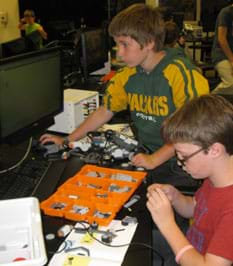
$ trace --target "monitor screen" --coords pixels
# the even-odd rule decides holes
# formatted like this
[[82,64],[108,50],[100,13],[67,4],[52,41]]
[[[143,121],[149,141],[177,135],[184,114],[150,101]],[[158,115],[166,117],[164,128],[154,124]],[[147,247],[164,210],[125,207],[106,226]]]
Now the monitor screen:
[[107,63],[108,59],[108,51],[107,38],[107,34],[104,29],[100,28],[96,29],[94,29],[86,30],[81,33],[81,54],[80,63],[84,79],[87,79],[90,73],[100,69],[104,67],[106,61]]
[[21,141],[29,137],[40,133],[54,123],[53,117],[63,110],[63,88],[61,74],[61,62],[60,51],[54,47],[50,49],[41,49],[40,51],[34,52],[0,60],[0,141],[14,140]]
[[13,56],[24,53],[27,51],[27,45],[25,40],[26,39],[22,37],[14,40],[12,40],[8,42],[3,43],[1,46],[1,56],[0,58],[5,58]]
[[5,43],[1,44],[1,54],[0,58],[5,58],[18,55],[21,54],[26,53],[40,49],[41,37],[40,33],[37,31],[33,31],[33,32],[29,34],[24,37],[18,38]]

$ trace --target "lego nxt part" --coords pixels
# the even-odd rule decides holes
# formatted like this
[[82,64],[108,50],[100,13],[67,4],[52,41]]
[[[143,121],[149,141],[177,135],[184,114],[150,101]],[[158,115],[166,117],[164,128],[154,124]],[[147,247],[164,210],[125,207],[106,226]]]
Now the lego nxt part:
[[124,206],[125,208],[129,208],[130,207],[138,201],[140,200],[140,196],[138,195],[134,195]]
[[64,225],[60,228],[59,229],[57,232],[58,237],[65,237],[70,233],[74,226],[67,224],[65,225]]
[[55,125],[48,128],[49,131],[53,131],[58,132],[65,133],[69,134],[83,122],[85,118],[99,107],[99,95],[97,91],[82,90],[76,89],[65,89],[64,92],[64,111],[56,116],[55,117]]
[[[147,153],[149,152],[141,146],[138,141],[133,138],[117,132],[112,130],[106,130],[108,131],[100,132],[96,131],[87,133],[87,136],[80,140],[69,143],[69,148],[73,149],[65,153],[64,158],[68,158],[71,155],[75,155],[75,151],[79,152],[77,155],[80,156],[79,151],[84,152],[91,150],[96,150],[84,156],[84,161],[87,163],[91,163],[98,164],[101,160],[106,161],[111,161],[111,159],[129,159],[129,157],[140,151]],[[103,152],[101,156],[100,150]]]
[[137,218],[136,217],[126,216],[122,219],[122,222],[121,220],[122,225],[126,226],[130,224],[136,224],[137,222]]

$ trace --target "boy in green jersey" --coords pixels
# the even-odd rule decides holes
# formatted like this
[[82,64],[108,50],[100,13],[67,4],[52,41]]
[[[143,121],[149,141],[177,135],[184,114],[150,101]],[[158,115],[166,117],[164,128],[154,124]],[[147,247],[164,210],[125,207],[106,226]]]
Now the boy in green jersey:
[[[134,4],[116,15],[111,22],[109,26],[109,33],[114,39],[116,43],[118,55],[127,66],[119,70],[109,82],[102,105],[94,112],[76,129],[68,137],[68,141],[75,141],[85,136],[87,132],[96,130],[105,123],[112,119],[115,113],[129,109],[132,121],[137,130],[137,139],[154,153],[151,155],[139,154],[133,157],[132,162],[137,166],[142,166],[149,169],[155,168],[161,165],[174,156],[174,149],[172,145],[164,144],[160,135],[160,128],[163,121],[178,108],[191,99],[210,92],[207,80],[197,71],[196,67],[181,55],[174,49],[165,49],[163,44],[165,33],[164,24],[158,9],[144,4]],[[53,141],[57,144],[62,144],[65,139],[45,133],[41,138],[42,143]]]

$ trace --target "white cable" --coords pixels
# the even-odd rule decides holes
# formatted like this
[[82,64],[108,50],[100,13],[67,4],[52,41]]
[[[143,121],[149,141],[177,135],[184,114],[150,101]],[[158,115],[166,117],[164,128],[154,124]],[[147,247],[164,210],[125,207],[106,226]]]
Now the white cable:
[[16,168],[22,164],[25,159],[26,159],[30,152],[32,144],[32,136],[29,140],[28,146],[26,152],[22,158],[21,158],[19,162],[18,162],[14,165],[6,169],[0,171],[0,174],[2,174],[10,171]]

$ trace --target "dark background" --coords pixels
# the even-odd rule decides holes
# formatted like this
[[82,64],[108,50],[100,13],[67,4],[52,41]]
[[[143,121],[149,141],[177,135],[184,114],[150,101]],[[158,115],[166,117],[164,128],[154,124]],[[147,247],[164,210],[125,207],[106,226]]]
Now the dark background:
[[[189,21],[196,21],[196,0],[161,0],[159,1],[160,7],[165,8],[167,12],[165,13],[167,17],[169,20],[172,16],[177,23],[178,21],[178,26],[180,23],[180,17],[183,16],[183,19]],[[214,31],[215,27],[215,22],[218,14],[221,9],[226,6],[230,4],[231,0],[201,0],[201,17],[199,23],[199,25],[203,26],[203,30],[206,32]]]
[[[25,9],[32,9],[36,12],[37,21],[41,23],[45,29],[49,34],[49,41],[58,38],[54,32],[60,32],[69,30],[74,28],[79,29],[82,23],[89,27],[98,27],[108,24],[112,17],[121,10],[134,3],[145,2],[145,0],[42,0],[38,1],[32,0],[19,0],[20,12],[21,18]],[[177,22],[182,24],[182,19],[187,20],[196,20],[196,0],[160,0],[160,6],[168,11],[167,13],[168,17],[172,14]],[[216,18],[221,8],[228,5],[230,1],[228,0],[220,0],[216,1],[208,0],[201,0],[201,19],[198,23],[203,26],[204,31],[214,31]]]
[[115,9],[115,5],[111,4],[111,7],[108,7],[108,0],[86,0],[82,1],[78,0],[42,0],[38,1],[32,0],[19,0],[20,17],[23,17],[24,9],[34,9],[36,16],[36,21],[40,23],[48,33],[48,42],[55,39],[63,39],[63,37],[58,35],[73,29],[79,29],[82,23],[89,27],[100,27],[103,23],[107,23],[109,15],[109,8],[111,9],[110,12],[113,13]]
[[41,23],[47,32],[49,37],[49,41],[60,38],[57,36],[56,32],[62,32],[70,30],[74,28],[76,29],[80,28],[81,24],[84,24],[88,27],[99,27],[104,24],[108,24],[111,19],[116,13],[130,5],[134,3],[145,2],[144,0],[42,0],[38,1],[32,0],[19,0],[20,17],[23,17],[24,10],[28,9],[32,9],[35,11],[36,17],[37,22]]
[[86,0],[82,1],[76,0],[42,0],[38,1],[32,0],[19,0],[20,14],[21,18],[25,9],[32,9],[35,11],[37,18],[42,22],[40,23],[46,24],[50,21],[63,20],[67,20],[74,21],[75,26],[80,26],[81,17],[85,18],[84,19],[86,24],[90,26],[98,26],[103,20],[107,19],[107,0]]
[[214,31],[216,19],[219,12],[222,8],[230,4],[230,1],[228,0],[220,0],[216,1],[208,0],[202,0],[201,3],[201,11],[202,9],[201,16],[201,25],[203,26],[203,30],[207,32]]

